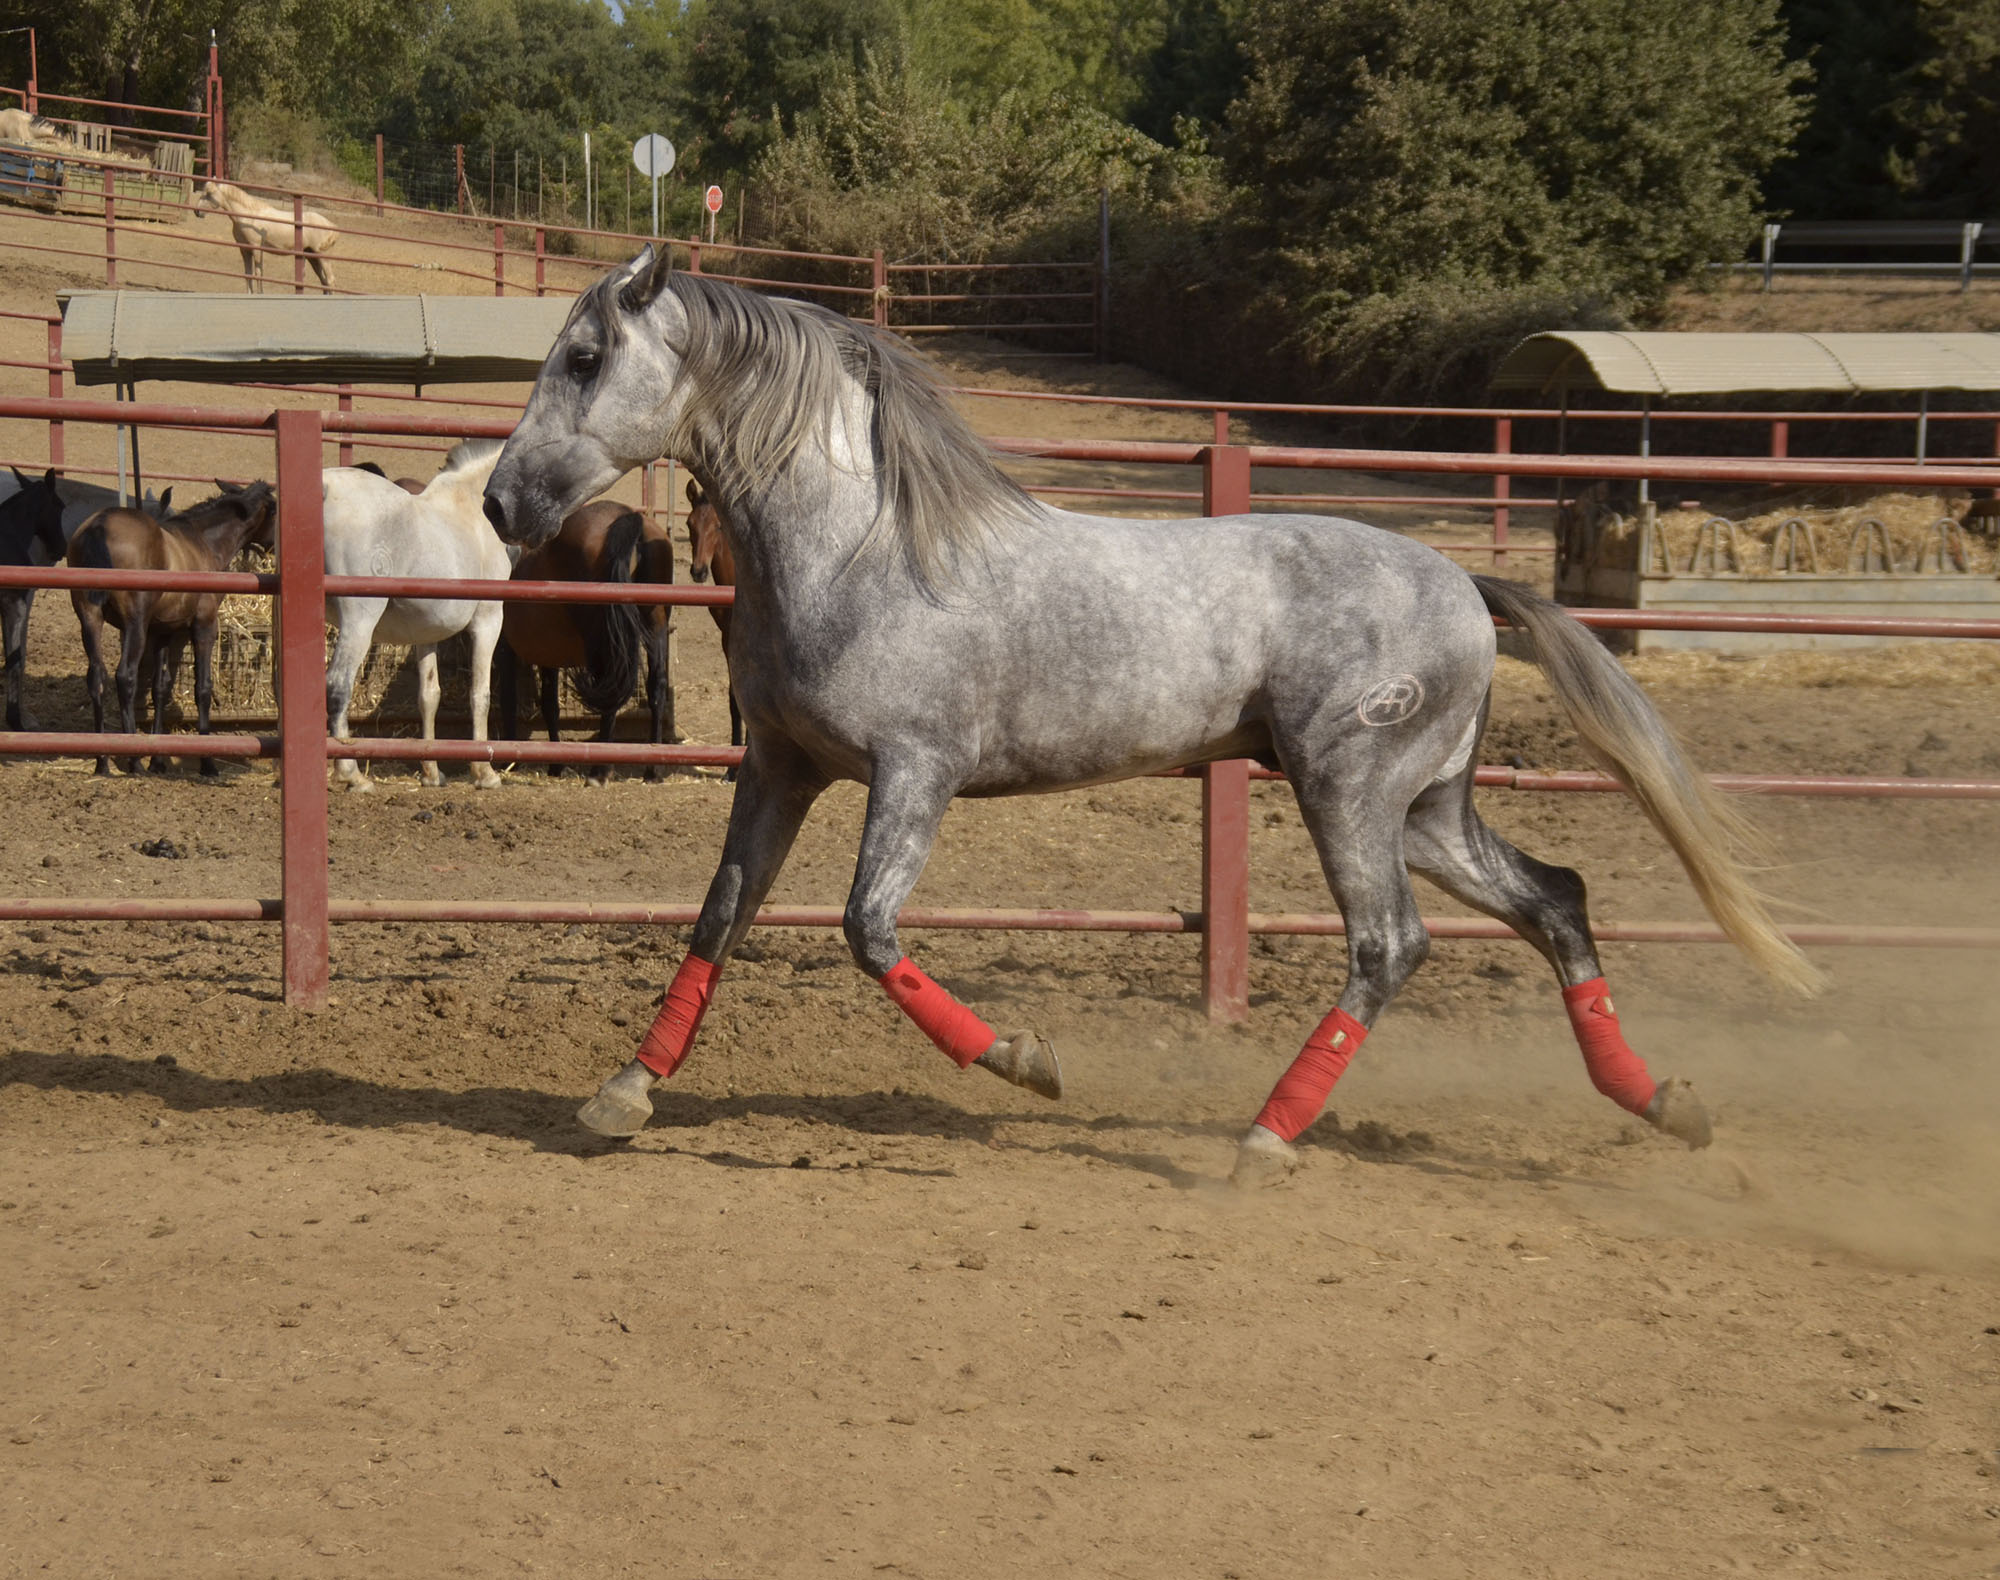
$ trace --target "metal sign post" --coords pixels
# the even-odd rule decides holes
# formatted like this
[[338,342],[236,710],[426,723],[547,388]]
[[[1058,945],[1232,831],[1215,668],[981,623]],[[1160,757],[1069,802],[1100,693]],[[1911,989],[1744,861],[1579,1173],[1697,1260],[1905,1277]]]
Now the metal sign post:
[[635,142],[632,151],[633,164],[641,174],[647,176],[652,196],[652,214],[651,235],[656,238],[660,235],[659,222],[659,180],[673,170],[676,154],[673,144],[663,136],[649,133]]

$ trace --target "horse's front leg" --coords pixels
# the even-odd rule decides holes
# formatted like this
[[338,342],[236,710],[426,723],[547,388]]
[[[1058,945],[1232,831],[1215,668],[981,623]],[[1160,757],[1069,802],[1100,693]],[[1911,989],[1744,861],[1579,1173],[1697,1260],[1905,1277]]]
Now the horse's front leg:
[[[411,657],[417,666],[421,728],[421,738],[426,742],[435,741],[435,722],[441,699],[441,691],[436,644],[429,643],[411,648]],[[435,760],[425,759],[420,764],[422,784],[431,787],[441,787],[446,781],[439,765]]]
[[[153,643],[152,688],[153,693],[152,728],[155,735],[167,734],[169,705],[177,678],[180,643],[161,637]],[[153,774],[166,774],[171,768],[171,756],[162,752],[156,752],[149,766]]]
[[638,1134],[653,1111],[648,1092],[658,1081],[670,1076],[688,1054],[722,968],[740,943],[789,852],[804,818],[827,782],[796,745],[763,732],[757,747],[745,760],[733,803],[721,862],[706,894],[686,956],[635,1059],[605,1083],[579,1111],[579,1122],[600,1135],[622,1138]]
[[[539,713],[549,741],[552,745],[559,741],[559,671],[553,668],[537,668]],[[546,766],[546,775],[551,778],[563,777],[566,765],[558,761],[550,761]]]
[[[646,626],[647,676],[647,697],[649,712],[649,741],[656,745],[672,743],[676,738],[674,690],[672,686],[669,654],[670,624],[666,617]],[[644,776],[647,782],[656,783],[666,779],[665,765],[656,763],[647,765]],[[648,611],[663,615],[665,611]]]
[[[475,741],[487,741],[493,658],[500,636],[505,607],[498,601],[480,604],[471,623],[472,647],[470,678],[471,735]],[[475,787],[484,790],[498,788],[504,781],[490,761],[474,761],[470,767]]]
[[[120,727],[125,734],[137,733],[137,697],[141,668],[149,646],[148,617],[149,611],[143,595],[138,595],[129,607],[122,633],[120,658],[115,677],[120,710]],[[140,762],[137,756],[128,756],[122,765],[128,774],[140,773]]]
[[1052,1043],[1025,1030],[1003,1037],[931,979],[903,953],[897,934],[897,916],[921,874],[959,779],[933,757],[906,762],[876,761],[859,858],[843,921],[845,935],[856,962],[961,1069],[977,1063],[1015,1084],[1054,1100],[1062,1095],[1061,1071]]
[[[211,712],[214,688],[212,659],[218,628],[217,621],[197,621],[193,638],[194,660],[194,692],[196,705],[198,734],[204,736],[211,734]],[[204,776],[214,777],[218,771],[215,759],[203,756],[199,761],[199,772]]]
[[256,273],[261,264],[261,258],[253,247],[239,245],[246,282],[246,291],[252,294],[259,294]]

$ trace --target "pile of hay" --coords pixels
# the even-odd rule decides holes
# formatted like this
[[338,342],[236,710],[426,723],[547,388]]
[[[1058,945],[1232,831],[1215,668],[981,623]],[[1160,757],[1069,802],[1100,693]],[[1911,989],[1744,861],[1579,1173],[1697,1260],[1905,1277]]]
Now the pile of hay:
[[[1850,506],[1785,505],[1714,528],[1715,513],[1694,509],[1660,510],[1654,526],[1653,569],[1704,574],[1735,571],[1752,578],[1812,570],[1829,573],[1882,571],[1885,544],[1896,571],[1945,570],[1991,575],[2000,569],[1994,540],[1959,528],[1969,502],[1964,495],[1889,493]],[[1638,517],[1602,515],[1590,564],[1607,568],[1638,569],[1641,531]]]

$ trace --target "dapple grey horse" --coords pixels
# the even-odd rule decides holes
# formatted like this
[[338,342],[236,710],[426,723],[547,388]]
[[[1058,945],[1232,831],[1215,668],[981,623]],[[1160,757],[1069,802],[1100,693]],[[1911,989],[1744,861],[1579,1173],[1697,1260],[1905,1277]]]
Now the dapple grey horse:
[[1655,1082],[1623,1040],[1595,952],[1578,875],[1526,857],[1479,821],[1471,790],[1495,655],[1494,613],[1524,631],[1583,739],[1640,801],[1731,938],[1772,975],[1804,990],[1814,977],[1729,854],[1741,826],[1681,755],[1651,704],[1581,624],[1515,584],[1469,575],[1432,549],[1353,521],[1281,515],[1171,521],[1100,519],[1043,508],[1009,482],[909,351],[824,310],[681,273],[650,249],[579,299],[487,486],[486,512],[503,538],[532,546],[555,532],[565,513],[642,462],[668,455],[686,464],[720,504],[739,573],[729,663],[749,737],[721,859],[683,963],[638,1057],[579,1112],[602,1135],[634,1135],[652,1113],[647,1091],[685,1057],[722,965],[743,937],[817,795],[836,778],[868,785],[867,814],[844,926],[854,958],[948,1054],[1054,1098],[1061,1090],[1053,1049],[1030,1032],[1000,1037],[905,958],[896,925],[952,798],[1048,792],[1242,756],[1286,771],[1348,930],[1349,974],[1336,1007],[1285,1074],[1237,1151],[1239,1179],[1279,1174],[1375,1018],[1427,954],[1408,871],[1518,929],[1554,965],[1591,1076],[1605,1094],[1692,1146],[1708,1140],[1708,1117],[1685,1081]]

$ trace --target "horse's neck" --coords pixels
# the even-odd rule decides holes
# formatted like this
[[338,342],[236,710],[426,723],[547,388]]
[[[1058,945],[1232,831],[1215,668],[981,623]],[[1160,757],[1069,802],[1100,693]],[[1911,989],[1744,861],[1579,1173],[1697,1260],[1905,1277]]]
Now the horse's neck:
[[217,567],[225,567],[242,551],[256,525],[255,520],[230,514],[206,526],[184,528],[173,533],[180,542],[191,547]]

